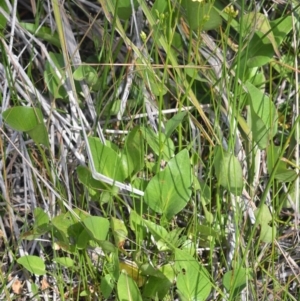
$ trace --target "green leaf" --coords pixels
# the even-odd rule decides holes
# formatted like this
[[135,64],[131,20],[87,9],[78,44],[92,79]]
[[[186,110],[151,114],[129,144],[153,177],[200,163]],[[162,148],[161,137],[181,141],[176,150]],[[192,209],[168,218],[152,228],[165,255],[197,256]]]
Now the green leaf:
[[[183,45],[182,36],[177,32],[173,32],[172,41],[171,40],[172,46],[171,50],[175,49],[180,52],[181,50],[182,52],[183,47],[184,43]],[[204,79],[203,77],[203,81],[207,81]],[[175,55],[176,55],[175,51],[174,54]]]
[[207,299],[210,293],[212,287],[207,270],[186,251],[177,249],[175,251],[175,269],[177,273],[177,287],[182,300],[195,300],[199,301]]
[[86,65],[80,65],[73,73],[74,80],[81,81],[81,80],[85,80],[88,85],[92,86],[96,84],[98,80],[98,76],[96,71],[92,66]]
[[163,279],[164,277],[164,276],[158,269],[154,267],[152,263],[146,262],[148,263],[144,263],[140,265],[139,266],[139,271],[141,275],[148,276],[154,276]]
[[144,155],[145,157],[144,149],[143,144],[144,146],[144,141],[142,133],[139,127],[135,127],[134,129],[130,131],[129,135],[126,137],[125,146],[123,151],[124,159],[122,159],[122,162],[124,166],[124,170],[127,170],[128,177],[129,176],[133,173],[136,173],[144,168],[145,160]]
[[147,234],[147,230],[143,219],[133,210],[131,210],[130,215],[130,220],[129,218],[130,226],[131,230],[135,233],[137,243],[143,241]]
[[274,104],[269,97],[265,95],[262,91],[253,85],[249,82],[247,82],[246,85],[249,93],[251,110],[251,127],[253,134],[253,138],[258,145],[262,149],[267,146],[269,140],[273,138],[277,132],[277,128],[278,116],[276,108]]
[[201,3],[197,1],[183,0],[181,4],[185,8],[186,12],[186,18],[189,25],[192,30],[198,30],[196,29],[205,30],[209,30],[214,29],[222,25],[222,19],[220,15],[214,7],[209,3]]
[[289,68],[289,66],[293,66],[294,64],[294,57],[291,53],[287,53],[283,55],[282,55],[280,59],[280,63],[278,64],[273,64],[274,69],[283,77],[287,77],[285,78],[289,81],[291,81],[291,76],[290,78],[289,74],[294,72],[293,68]]
[[167,92],[168,91],[166,86],[159,76],[158,72],[155,72],[155,70],[144,68],[138,67],[139,72],[144,80],[145,80],[150,87],[148,88],[150,89],[152,94],[159,97],[165,95]]
[[249,77],[247,78],[253,85],[259,89],[264,92],[265,90],[266,82],[266,78],[264,74],[264,73],[259,70],[261,68],[251,68],[254,72],[249,74]]
[[98,172],[117,181],[123,182],[125,178],[125,174],[122,167],[121,160],[117,153],[109,147],[102,144],[98,138],[93,137],[89,137],[88,142],[90,146],[93,159],[96,170]]
[[184,71],[187,76],[194,80],[205,82],[207,82],[207,81],[204,77],[200,77],[199,72],[199,68],[193,64],[191,63],[184,67]]
[[83,210],[78,208],[74,208],[72,212],[69,211],[65,213],[65,216],[72,221],[73,225],[75,223],[79,223],[87,217],[91,215],[87,212]]
[[48,133],[44,123],[38,125],[33,129],[27,132],[29,136],[33,139],[34,142],[38,144],[42,144],[46,146],[50,146],[49,142]]
[[260,235],[260,240],[266,243],[273,243],[275,238],[276,238],[277,232],[276,228],[274,227],[269,226],[268,224],[264,223],[265,224],[261,224]]
[[205,236],[210,236],[216,238],[218,238],[218,232],[216,231],[210,226],[203,225],[199,224],[197,227],[197,231],[200,233],[198,234],[204,237]]
[[282,42],[287,36],[291,30],[292,30],[293,26],[292,16],[283,16],[285,17],[281,17],[272,21],[270,21],[270,25],[272,29],[273,34],[274,34],[277,45],[280,45]]
[[103,240],[101,241],[97,241],[97,245],[99,245],[99,246],[103,251],[104,252],[108,254],[109,253],[115,253],[117,252],[117,248],[110,242],[107,240]]
[[180,125],[187,114],[187,112],[185,111],[182,112],[180,112],[175,115],[166,123],[165,130],[165,134],[166,138],[170,138],[170,137],[177,127]]
[[136,263],[132,261],[128,260],[121,260],[119,261],[119,265],[120,271],[121,271],[127,275],[136,282],[136,283],[138,287],[142,287],[144,284],[146,279],[145,276],[141,275],[140,270]]
[[61,214],[53,218],[51,222],[53,226],[53,231],[55,238],[67,245],[69,245],[69,237],[71,237],[73,241],[77,242],[77,240],[83,228],[83,227],[80,221],[84,220],[88,215],[89,217],[88,213],[87,213],[82,210],[78,209],[74,209],[74,213],[79,217],[79,219],[70,212],[64,213],[66,214]]
[[211,190],[209,186],[205,183],[201,181],[196,177],[195,176],[193,177],[194,181],[194,189],[199,190],[200,190],[201,199],[200,199],[203,209],[205,218],[208,223],[212,224],[214,220],[214,216],[205,206],[211,203]]
[[[292,182],[296,179],[297,175],[296,171],[291,169],[288,169],[286,163],[282,161],[280,161],[274,176],[276,180],[277,180],[281,182]],[[267,149],[267,167],[269,174],[271,174],[277,161],[280,160],[279,153],[280,155],[281,150],[281,146],[276,146],[271,141],[271,143]]]
[[49,225],[45,224],[44,225],[37,227],[35,227],[31,230],[27,232],[25,232],[21,234],[21,238],[25,240],[34,240],[40,237],[44,234],[49,233],[50,230],[51,232],[51,227]]
[[82,230],[81,228],[77,233],[74,243],[76,247],[76,249],[81,250],[82,250],[86,249],[89,244],[91,239],[92,239],[90,232],[82,226]]
[[[3,36],[2,33],[3,35],[3,30],[5,29],[7,24],[7,20],[3,14],[0,14],[0,32],[1,36]],[[8,8],[5,0],[0,0],[0,6],[4,12],[5,11],[9,16],[9,10]]]
[[159,135],[156,134],[152,129],[144,127],[141,127],[140,129],[143,136],[146,141],[156,155],[158,156],[162,154],[164,159],[168,160],[173,157],[174,153],[174,148],[175,150],[174,144],[172,140],[167,138],[163,133],[159,133]]
[[[114,11],[110,12],[114,14],[116,9],[117,16],[122,19],[125,20],[129,19],[131,17],[132,13],[131,0],[114,0],[112,1],[115,7],[116,7]],[[134,6],[135,10],[136,9],[138,4],[137,0],[133,0]]]
[[247,50],[242,51],[241,61],[237,70],[237,75],[245,82],[255,75],[257,71],[257,67],[263,66],[273,60],[274,52],[273,47],[269,40],[265,38],[263,40],[259,35],[259,33],[254,33],[252,38],[248,44]]
[[152,6],[151,9],[151,13],[152,11],[153,16],[156,16],[156,10],[159,13],[164,13],[168,5],[168,1],[166,0],[156,0]]
[[71,268],[74,267],[74,262],[71,258],[67,257],[56,257],[52,260],[55,262],[67,268]]
[[199,183],[199,187],[201,198],[201,202],[203,205],[207,205],[211,203],[212,194],[211,192],[211,188],[205,182],[201,181],[197,178],[196,178],[198,185]]
[[122,272],[119,278],[117,285],[117,292],[119,300],[126,301],[142,301],[142,298],[139,290],[135,281],[129,276],[128,276],[126,272]]
[[[275,143],[271,142],[267,149],[267,165],[268,173],[270,174],[274,168],[274,167],[278,160],[280,160],[279,155],[281,151],[281,147],[279,146],[274,145],[274,144]],[[283,162],[279,162],[278,170],[285,170],[286,168],[286,164]]]
[[4,120],[9,126],[15,130],[25,132],[27,132],[34,129],[37,125],[42,124],[43,124],[43,116],[41,110],[38,108],[27,107],[21,106],[16,106],[7,110],[2,113]]
[[97,180],[93,178],[91,171],[86,167],[82,166],[78,166],[76,171],[77,171],[78,180],[87,188],[90,196],[91,196],[92,200],[98,201],[102,203],[106,203],[119,193],[119,189],[115,186],[111,188],[108,191],[108,186],[102,182]]
[[166,236],[161,239],[157,241],[157,247],[159,251],[166,251],[174,249],[174,247],[178,247],[182,245],[185,239],[185,236],[182,235],[183,229],[184,228],[176,228],[168,233]]
[[284,170],[277,170],[275,174],[275,179],[279,181],[280,182],[285,182],[287,183],[295,181],[298,176],[297,172],[294,170],[290,169],[286,169]]
[[115,244],[118,247],[122,247],[124,244],[127,237],[128,233],[127,229],[123,221],[113,217],[111,217],[110,223],[114,238]]
[[[85,219],[85,218],[90,215],[87,214],[87,215],[80,218],[80,222],[74,219],[70,216],[69,217],[70,220],[72,220],[72,224],[68,226],[68,233],[67,233],[70,239],[70,240],[76,249],[85,249],[92,238],[90,234],[86,228],[83,225],[81,221]],[[68,214],[67,212],[65,216],[68,216],[69,212]]]
[[51,44],[59,48],[61,47],[60,40],[59,42],[59,37],[57,32],[54,32],[49,28],[45,26],[40,26],[40,24],[36,25],[32,23],[29,23],[21,22],[18,24],[20,24],[22,28],[34,35],[38,38],[50,43]]
[[271,43],[276,54],[280,57],[280,55],[276,41],[269,22],[268,17],[261,13],[255,12],[250,12],[250,13],[246,15],[243,17],[244,21],[244,29],[243,33],[246,34],[250,31],[253,32],[259,32],[263,34]]
[[31,290],[32,294],[36,296],[37,295],[38,295],[40,290],[40,286],[37,286],[35,283],[31,282],[30,285]]
[[101,293],[105,299],[109,298],[113,290],[115,285],[114,284],[114,279],[110,274],[106,274],[105,276],[101,278],[101,279],[100,287]]
[[226,272],[224,276],[223,277],[223,284],[225,288],[229,293],[230,291],[230,296],[233,298],[238,296],[240,292],[244,289],[249,278],[252,279],[251,271],[248,269],[242,268],[239,268]]
[[160,251],[172,250],[174,247],[173,241],[170,238],[170,236],[167,230],[162,226],[147,220],[145,220],[144,223],[147,227],[149,231],[153,236],[155,241],[156,241],[157,246]]
[[76,172],[77,170],[77,175],[79,182],[83,184],[85,187],[89,189],[89,192],[90,196],[94,198],[95,197],[99,198],[100,196],[100,191],[104,189],[106,187],[99,181],[95,180],[92,176],[91,171],[86,167],[82,166],[78,166]]
[[191,194],[192,179],[191,172],[191,167],[188,152],[185,148],[169,161],[165,169],[153,177],[147,186],[144,197],[145,202],[150,208],[156,212],[164,215],[169,220],[176,214],[182,210],[186,205],[190,198]]
[[159,275],[150,275],[144,287],[143,288],[143,297],[146,298],[155,299],[157,296],[159,300],[163,300],[164,296],[165,297],[174,281],[176,275],[175,274],[173,266],[170,263],[159,268],[156,272],[159,272]]
[[[172,239],[172,235],[162,226],[158,224],[142,218],[133,210],[132,209],[130,216],[130,224],[131,228],[135,233],[138,238],[141,242],[146,235],[149,231],[157,244],[158,248],[163,249],[173,249],[174,247],[174,242]],[[177,231],[181,232],[181,229]],[[177,235],[176,234],[175,231],[173,234]]]
[[267,205],[263,204],[261,207],[255,210],[255,215],[257,220],[259,224],[264,224],[264,223],[268,224],[271,220],[272,222],[272,216],[269,209]]
[[38,238],[42,235],[51,231],[51,227],[49,218],[42,208],[36,207],[38,208],[35,208],[33,213],[34,215],[34,226],[32,230],[24,233],[22,233],[22,239],[31,240]]
[[120,99],[116,99],[106,105],[103,111],[103,116],[106,117],[110,117],[114,115],[117,115],[120,110],[121,102],[121,100]]
[[263,204],[260,208],[255,209],[255,214],[257,221],[260,225],[260,240],[267,243],[272,243],[276,237],[276,228],[268,225],[273,219],[270,211],[267,205]]
[[252,110],[251,109],[251,114],[248,116],[251,116],[251,128],[253,135],[252,134],[253,139],[257,144],[260,149],[264,149],[268,146],[270,139],[268,135],[268,130],[265,124],[257,114]]
[[113,280],[113,284],[114,284],[118,281],[120,273],[119,260],[118,252],[116,251],[117,252],[113,252],[107,256],[105,261],[104,262],[104,266],[103,271],[105,271],[111,276]]
[[271,61],[272,57],[268,56],[264,56],[260,55],[262,56],[255,56],[247,60],[247,65],[249,68],[260,67],[265,65]]
[[194,256],[196,252],[196,247],[194,242],[190,239],[186,239],[181,245],[181,249],[187,252],[191,255]]
[[[242,78],[245,82],[250,78],[246,75],[249,74],[249,71],[252,72],[251,68],[263,66],[273,60],[274,52],[273,46],[270,41],[266,38],[260,37],[264,34],[258,32],[253,34],[252,39],[248,43],[247,50],[242,51],[242,55],[238,70],[237,71],[237,75]],[[258,69],[254,69],[255,71]]]
[[207,209],[205,205],[203,205],[203,209],[205,218],[208,223],[211,224],[212,224],[214,220],[214,216],[213,213],[212,213]]
[[69,218],[71,217],[64,215],[66,214],[61,214],[53,218],[51,222],[54,227],[56,228],[60,231],[67,237],[69,236],[68,231],[69,227],[75,223]]
[[34,209],[34,217],[35,221],[34,225],[38,227],[43,226],[49,224],[49,218],[47,214],[46,214],[42,208],[37,207],[37,208]]
[[58,219],[54,220],[56,218],[53,218],[52,223],[53,224],[52,231],[54,238],[58,241],[56,242],[60,247],[62,246],[66,248],[70,247],[69,246],[69,238],[67,232],[67,226],[66,229],[61,229],[61,225],[59,220]]
[[102,241],[106,239],[108,233],[109,227],[109,222],[106,218],[95,216],[89,216],[83,220],[83,223],[86,228],[92,237],[97,241]]
[[242,192],[244,184],[242,170],[240,163],[237,158],[233,155],[229,153],[222,150],[221,147],[215,147],[215,158],[214,165],[216,176],[221,186],[222,186],[229,191],[235,195],[239,196]]
[[89,292],[86,290],[82,290],[79,295],[81,297],[86,297],[90,296],[90,292]]
[[157,240],[163,239],[167,237],[168,237],[168,231],[162,226],[156,223],[152,222],[148,220],[143,220],[143,224],[147,226],[148,229],[153,236],[154,238],[154,240],[159,241]]
[[35,143],[39,144],[43,144],[48,147],[49,145],[48,133],[43,120],[43,116],[41,110],[37,108],[18,106],[14,107],[9,109],[3,112],[2,115],[4,120],[9,126],[15,130],[25,132],[33,139]]
[[107,191],[102,191],[101,195],[100,193],[99,203],[102,204],[111,203],[109,202],[113,201],[113,197],[117,195],[119,192],[119,190],[115,185],[111,190]]
[[21,265],[27,270],[31,273],[37,275],[44,275],[46,272],[44,261],[39,257],[38,256],[26,255],[22,257],[21,257],[16,261]]
[[[67,97],[67,93],[65,89],[62,84],[64,83],[62,82],[65,78],[65,71],[64,59],[62,54],[60,54],[49,52],[50,57],[52,60],[57,69],[56,68],[57,71],[54,70],[49,61],[46,61],[44,75],[45,82],[49,90],[54,97],[56,99],[61,98],[59,99],[64,99]],[[62,79],[61,79],[57,76],[56,72],[59,72],[61,75]]]

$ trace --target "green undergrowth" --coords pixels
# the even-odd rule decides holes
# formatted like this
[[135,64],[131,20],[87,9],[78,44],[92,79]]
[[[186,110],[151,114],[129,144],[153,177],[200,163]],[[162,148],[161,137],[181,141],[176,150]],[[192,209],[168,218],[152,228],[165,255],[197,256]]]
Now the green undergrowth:
[[[101,0],[85,5],[78,1],[62,5],[53,0],[51,18],[56,25],[54,31],[47,22],[40,24],[47,11],[39,1],[34,13],[27,8],[21,15],[22,3],[18,9],[16,27],[38,39],[31,42],[32,49],[24,52],[20,65],[25,75],[19,71],[9,55],[19,49],[10,50],[7,43],[10,24],[5,17],[0,18],[2,64],[7,83],[5,92],[10,91],[9,103],[2,101],[1,153],[5,159],[2,170],[4,207],[0,216],[11,221],[10,237],[0,234],[12,259],[1,263],[7,267],[1,274],[0,296],[12,301],[26,293],[7,286],[16,268],[24,272],[27,287],[26,294],[33,300],[44,300],[45,296],[56,295],[62,300],[247,300],[268,300],[297,300],[299,293],[297,271],[290,268],[288,257],[296,254],[293,244],[287,238],[299,210],[299,152],[296,148],[299,134],[297,63],[299,32],[299,5],[291,0],[282,5],[263,1],[258,6],[252,1],[176,1],[158,0],[153,3],[142,0],[127,1]],[[21,176],[24,187],[30,187],[31,201],[14,204],[13,170],[8,162],[15,158],[9,153],[12,146],[19,165],[28,166]],[[289,276],[280,279],[280,266],[288,270]],[[46,58],[35,57],[37,48]],[[20,233],[15,232],[13,225],[19,225]],[[10,8],[3,4],[3,11],[9,12]],[[69,24],[74,35],[70,39]],[[44,288],[37,279],[44,279]],[[299,265],[297,255],[293,260]]]

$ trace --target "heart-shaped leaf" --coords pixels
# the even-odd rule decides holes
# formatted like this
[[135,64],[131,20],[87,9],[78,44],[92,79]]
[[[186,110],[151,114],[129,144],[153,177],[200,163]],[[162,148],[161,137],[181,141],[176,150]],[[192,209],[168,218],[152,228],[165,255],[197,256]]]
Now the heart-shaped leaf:
[[272,29],[273,34],[274,34],[277,45],[280,45],[292,29],[293,27],[293,23],[292,16],[288,16],[286,15],[284,16],[269,22]]
[[263,34],[271,43],[276,54],[280,57],[280,55],[276,41],[271,27],[269,22],[268,17],[261,13],[255,12],[251,12],[243,17],[244,21],[244,26],[245,30],[243,31],[245,35],[250,29],[251,31],[252,32],[259,32]]
[[112,217],[111,216],[111,221],[110,221],[115,243],[116,246],[122,248],[124,244],[127,237],[128,233],[127,229],[123,221],[119,219]]
[[142,298],[136,282],[124,271],[125,272],[122,272],[119,278],[117,285],[117,291],[119,300],[126,301],[142,301]]
[[88,85],[92,86],[96,84],[98,80],[98,76],[96,71],[92,66],[86,65],[81,65],[75,70],[73,74],[74,80],[81,81],[81,80],[85,80]]
[[[54,31],[49,27],[39,25],[41,24],[35,23],[29,23],[19,22],[19,25],[24,29],[32,34],[33,34],[38,38],[46,41],[52,44],[57,47],[61,47],[58,34],[56,31],[52,32]],[[0,4],[3,5],[3,3]]]
[[[64,70],[65,66],[64,63],[64,59],[62,54],[54,53],[50,52],[49,54],[56,68],[56,70],[53,68],[49,61],[46,61],[44,75],[44,79],[47,86],[52,95],[57,99],[58,98],[64,99],[67,97],[67,93],[64,87],[63,86],[63,81],[65,77]],[[58,76],[56,72],[60,72],[60,77]]]
[[124,166],[124,170],[126,171],[126,175],[130,176],[133,173],[135,173],[139,171],[143,168],[145,163],[144,156],[144,139],[141,131],[139,127],[135,127],[134,129],[130,131],[130,132],[126,138],[124,150],[123,152],[122,163]]
[[237,158],[233,155],[227,152],[223,151],[220,147],[215,147],[215,158],[214,165],[217,178],[221,186],[228,190],[235,195],[241,195],[243,188],[244,184],[242,170],[241,165]]
[[273,243],[275,238],[276,238],[277,232],[276,227],[272,227],[265,223],[263,224],[261,224],[260,235],[260,240],[266,243]]
[[175,249],[175,269],[177,273],[177,287],[182,300],[196,300],[200,301],[203,300],[207,300],[211,290],[212,285],[209,278],[209,274],[205,268],[189,254],[189,252],[185,250]]
[[248,269],[242,268],[239,268],[226,272],[224,276],[223,277],[223,284],[225,288],[231,294],[229,295],[233,297],[236,296],[244,289],[249,278],[251,279],[252,278],[251,271]]
[[147,205],[156,212],[164,215],[168,219],[170,219],[184,208],[189,200],[191,195],[191,187],[192,183],[191,168],[188,152],[185,148],[168,162],[167,166],[165,169],[154,176],[149,183],[146,189],[144,199]]
[[143,136],[143,137],[156,155],[158,156],[162,153],[163,158],[167,160],[168,160],[173,157],[174,153],[174,148],[175,150],[174,144],[172,140],[167,138],[162,132],[158,136],[152,129],[144,127],[141,127],[140,129]]
[[60,264],[65,267],[70,268],[74,267],[75,264],[73,259],[72,259],[68,257],[55,257],[54,262],[55,262],[59,264]]
[[114,288],[114,281],[113,277],[109,274],[106,274],[105,276],[101,278],[101,283],[100,285],[101,293],[105,299],[109,298]]
[[27,255],[18,259],[17,262],[20,264],[31,273],[37,275],[43,275],[46,273],[45,264],[43,260],[40,257],[31,255]]
[[90,234],[94,239],[98,241],[102,241],[105,240],[108,233],[109,227],[109,222],[106,218],[95,216],[89,216],[83,220],[83,223]]
[[49,145],[48,134],[43,119],[42,111],[38,108],[26,107],[20,106],[16,106],[3,112],[2,115],[4,120],[9,126],[15,130],[24,132],[28,133],[31,138],[37,143],[43,144],[47,146]]
[[153,276],[151,273],[144,287],[143,288],[143,297],[147,297],[154,300],[157,296],[159,300],[163,300],[174,280],[176,275],[175,276],[174,268],[170,263],[159,268]]
[[259,89],[249,82],[245,83],[249,93],[249,101],[251,109],[251,127],[253,134],[253,138],[258,145],[261,149],[266,148],[270,139],[274,137],[277,132],[278,114],[275,106],[268,96]]
[[88,140],[90,147],[95,167],[98,172],[117,181],[122,182],[125,178],[124,172],[119,155],[111,148],[105,145],[100,142],[99,138],[93,137],[89,137]]
[[202,1],[183,0],[181,3],[183,7],[186,11],[186,18],[191,29],[194,30],[200,29],[203,30],[210,30],[216,28],[220,26],[222,22],[220,15],[211,3],[202,3]]
[[187,114],[187,112],[186,111],[182,111],[173,116],[166,124],[165,129],[165,134],[167,138],[171,138],[170,137],[174,131],[179,125],[183,120]]
[[[114,11],[110,12],[114,14],[116,12],[119,18],[126,20],[129,19],[132,14],[131,0],[120,0],[122,1],[117,0],[113,0],[114,7],[115,5]],[[133,0],[134,6],[134,8],[137,8],[137,0]]]
[[[275,179],[281,182],[292,182],[296,179],[297,175],[296,171],[292,169],[288,169],[287,165],[284,161],[280,161],[278,165],[277,169],[275,173]],[[279,155],[281,151],[281,147],[280,146],[276,146],[271,142],[267,149],[267,164],[268,172],[270,173],[273,171],[274,167],[278,160],[280,160]]]

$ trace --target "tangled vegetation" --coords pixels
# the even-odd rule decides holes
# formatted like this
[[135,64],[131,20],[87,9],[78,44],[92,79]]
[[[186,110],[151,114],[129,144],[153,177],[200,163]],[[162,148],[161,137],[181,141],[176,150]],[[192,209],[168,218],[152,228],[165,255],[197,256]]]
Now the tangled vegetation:
[[1,198],[0,231],[0,300],[215,300],[300,300],[299,178],[300,129],[299,116],[299,95],[300,3],[292,0],[255,1],[195,0],[74,0],[70,1],[46,0],[0,0],[0,85],[1,91],[0,176]]

